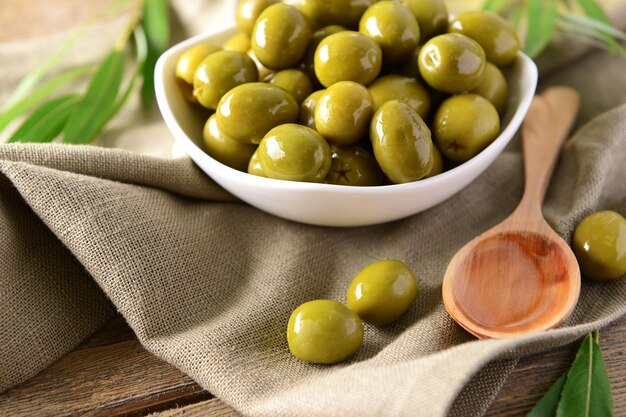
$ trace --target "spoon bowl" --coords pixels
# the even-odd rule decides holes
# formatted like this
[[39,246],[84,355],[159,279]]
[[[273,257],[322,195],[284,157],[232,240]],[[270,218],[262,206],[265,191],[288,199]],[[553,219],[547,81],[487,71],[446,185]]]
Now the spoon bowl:
[[468,331],[480,338],[506,338],[529,332],[545,330],[557,327],[570,315],[577,302],[580,290],[580,271],[575,257],[570,247],[546,222],[541,211],[541,206],[559,151],[579,107],[579,96],[574,90],[563,87],[553,87],[534,99],[522,128],[525,168],[525,190],[521,202],[513,213],[501,223],[466,244],[452,259],[445,273],[442,290],[445,307],[453,319]]

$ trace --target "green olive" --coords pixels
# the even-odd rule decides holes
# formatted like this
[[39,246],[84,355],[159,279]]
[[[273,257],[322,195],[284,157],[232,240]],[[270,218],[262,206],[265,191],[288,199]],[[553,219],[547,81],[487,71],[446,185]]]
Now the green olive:
[[499,115],[494,106],[485,98],[476,94],[464,94],[451,97],[445,100],[436,112],[433,123],[434,138],[437,146],[444,156],[453,161],[464,162],[475,156],[492,142],[498,135],[500,127]]
[[603,281],[615,280],[626,275],[626,218],[619,213],[614,211],[607,210],[594,213],[585,218],[575,229],[573,237],[573,249],[583,274],[590,278]]
[[256,149],[256,145],[247,144],[234,140],[223,134],[217,125],[215,115],[211,115],[207,121],[203,129],[203,137],[206,152],[212,157],[218,161],[232,168],[246,172],[250,158]]
[[318,102],[321,96],[325,90],[318,90],[309,95],[300,105],[300,110],[298,123],[302,125],[316,130],[315,119],[315,109]]
[[225,93],[237,86],[245,83],[256,82],[258,79],[258,72],[255,64],[246,54],[232,51],[219,51],[210,55],[202,61],[195,72],[193,85],[194,89],[193,94],[201,105],[210,109],[215,109],[219,101]]
[[350,357],[358,351],[362,343],[364,330],[360,318],[349,308],[335,300],[314,300],[305,303],[296,308],[290,316],[287,329],[287,338],[289,349],[294,356],[306,362],[322,364],[331,364],[340,362]]
[[276,69],[285,69],[296,65],[304,57],[311,35],[311,30],[305,17],[294,7],[281,3],[277,3],[268,7],[261,13],[254,26],[251,41],[252,49],[259,61],[269,68]]
[[298,105],[292,96],[279,87],[266,83],[257,82],[244,84],[236,87],[225,94],[218,104],[216,111],[217,122],[220,129],[228,136],[236,140],[252,144],[258,144],[266,133],[276,126],[286,123],[292,123],[297,120],[299,109]]
[[478,42],[484,50],[487,60],[498,66],[508,66],[515,58],[520,48],[520,41],[514,26],[508,21],[497,14],[485,11],[472,11],[459,14],[449,25],[449,31],[451,32],[464,34]]
[[236,12],[236,20],[239,30],[248,34],[249,35],[251,34],[255,23],[260,14],[268,7],[278,2],[280,0],[240,0]]
[[469,92],[480,95],[488,99],[494,106],[500,115],[502,115],[506,109],[508,98],[508,88],[506,79],[500,69],[490,62],[486,62],[484,79],[477,87]]
[[258,150],[258,157],[263,173],[270,178],[292,181],[315,182],[322,182],[328,173],[331,165],[331,153],[329,145],[323,137],[316,131],[307,127],[296,124],[284,124],[274,128],[267,133],[259,145]]
[[305,71],[315,85],[321,85],[315,73],[314,61],[315,57],[315,52],[320,42],[325,38],[332,34],[348,30],[344,27],[339,25],[331,25],[322,28],[314,32],[309,43],[305,56],[301,64],[301,68]]
[[316,23],[319,27],[336,24],[344,26],[352,29],[358,26],[359,20],[367,8],[373,4],[376,0],[286,0],[284,1],[295,6],[312,21]]
[[443,171],[443,161],[441,153],[437,147],[438,146],[433,146],[433,164],[431,169],[427,175],[424,177],[429,178],[435,176],[442,173]]
[[265,81],[269,80],[275,71],[267,67],[260,62],[252,50],[251,48],[246,54],[252,59],[256,66],[258,71],[259,77],[258,76],[259,81]]
[[440,91],[453,94],[469,91],[478,86],[483,80],[486,63],[485,55],[480,45],[475,41],[465,35],[453,33],[436,36],[423,45],[420,51],[418,62],[420,73],[425,81],[432,87]]
[[253,175],[259,176],[261,177],[265,177],[265,175],[262,170],[258,157],[258,146],[250,158],[249,163],[248,161],[247,173]]
[[418,290],[416,277],[409,267],[399,260],[389,259],[372,263],[363,269],[354,277],[347,290],[347,306],[363,320],[374,325],[386,325],[398,319],[410,306],[416,298]]
[[397,75],[387,75],[377,79],[368,86],[368,90],[373,100],[375,111],[383,104],[388,101],[397,99],[405,102],[425,120],[430,110],[430,97],[428,91],[416,79]]
[[322,85],[328,87],[340,81],[353,81],[366,86],[377,77],[380,72],[382,64],[382,52],[378,43],[369,37],[358,32],[344,31],[327,36],[321,41],[316,50],[314,60],[315,74]]
[[407,61],[419,43],[420,37],[420,30],[416,19],[410,10],[407,5],[394,1],[386,0],[375,3],[367,9],[361,18],[359,24],[359,32],[371,37],[380,45],[382,51],[384,63],[388,65],[397,65]]
[[286,69],[274,73],[269,82],[283,89],[288,92],[294,97],[298,104],[302,103],[313,91],[311,80],[308,77],[303,71],[295,69]]
[[374,157],[364,149],[356,145],[340,147],[342,146],[331,145],[332,160],[332,164],[329,172],[326,178],[326,182],[331,184],[357,186],[375,186],[382,185],[383,179],[383,174]]
[[372,120],[370,130],[370,136],[375,157],[386,176],[394,183],[405,183],[421,179],[430,173],[434,162],[433,151],[433,145],[429,128],[420,116],[407,104],[398,100],[393,100],[385,103],[375,113]]
[[434,36],[447,32],[448,26],[448,11],[444,1],[442,0],[402,0],[410,8],[417,20],[420,30],[422,42]]
[[244,32],[240,32],[230,38],[224,43],[223,50],[240,52],[246,54],[251,47],[250,42],[250,36]]
[[422,77],[419,71],[418,61],[419,53],[421,49],[421,45],[418,45],[414,50],[409,58],[406,63],[399,68],[391,72],[420,80],[422,80]]
[[348,145],[353,144],[367,134],[369,124],[374,111],[372,99],[366,87],[360,84],[350,81],[341,81],[327,88],[321,95],[315,109],[315,125],[318,131],[330,142],[340,145]]
[[183,80],[188,84],[193,84],[194,75],[197,68],[203,60],[211,54],[220,50],[220,48],[211,44],[199,44],[187,50],[178,58],[175,71],[176,77]]

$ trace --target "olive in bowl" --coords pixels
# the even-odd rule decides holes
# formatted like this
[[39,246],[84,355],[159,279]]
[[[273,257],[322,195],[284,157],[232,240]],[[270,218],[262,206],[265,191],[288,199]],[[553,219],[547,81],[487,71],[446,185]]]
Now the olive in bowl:
[[[221,45],[238,32],[233,24],[221,28],[217,28],[184,41],[172,47],[158,59],[155,74],[155,85],[157,100],[162,115],[178,146],[208,175],[221,186],[242,200],[259,209],[283,218],[308,224],[346,227],[376,224],[395,220],[415,214],[438,204],[460,191],[477,177],[491,164],[513,137],[525,116],[535,91],[537,80],[537,69],[531,59],[519,52],[512,63],[503,71],[509,87],[509,97],[498,135],[484,150],[470,160],[438,175],[432,176],[436,162],[432,163],[430,170],[422,180],[400,184],[372,186],[354,186],[323,183],[286,181],[249,174],[226,166],[208,155],[203,149],[202,129],[206,121],[206,113],[198,110],[198,106],[187,102],[179,86],[175,74],[177,60],[185,51],[201,43]],[[291,123],[297,121],[299,110],[297,102],[292,98],[296,110],[290,117]],[[251,114],[249,119],[257,124],[262,116]],[[260,141],[267,131],[255,139]],[[288,94],[278,87],[266,84]]]

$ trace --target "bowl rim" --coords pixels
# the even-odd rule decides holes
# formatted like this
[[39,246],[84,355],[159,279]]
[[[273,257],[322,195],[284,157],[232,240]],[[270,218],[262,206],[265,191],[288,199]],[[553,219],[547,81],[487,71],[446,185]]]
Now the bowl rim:
[[[444,184],[465,172],[472,172],[474,166],[482,164],[484,159],[489,158],[492,152],[501,152],[514,136],[526,115],[536,90],[538,78],[538,72],[537,67],[533,60],[520,50],[515,59],[521,62],[531,82],[520,93],[519,104],[507,124],[493,141],[478,154],[469,160],[441,173],[434,176],[406,183],[371,186],[356,186],[333,184],[281,180],[258,176],[234,169],[214,159],[192,140],[182,128],[174,116],[167,98],[164,79],[169,75],[165,73],[166,64],[173,56],[206,39],[234,31],[236,27],[234,22],[228,22],[193,36],[172,46],[161,55],[157,61],[155,68],[155,89],[158,105],[163,118],[174,137],[175,142],[180,145],[188,156],[198,153],[210,165],[222,171],[222,175],[230,177],[233,181],[250,183],[263,187],[274,189],[312,191],[334,194],[356,193],[371,194],[385,194],[391,192],[408,192],[414,189],[435,186],[439,183]],[[211,177],[210,172],[205,173]]]

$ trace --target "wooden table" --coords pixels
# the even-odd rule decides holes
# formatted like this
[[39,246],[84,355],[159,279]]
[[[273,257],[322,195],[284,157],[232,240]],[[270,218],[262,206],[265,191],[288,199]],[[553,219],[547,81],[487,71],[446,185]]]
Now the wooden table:
[[[0,416],[48,416],[71,415],[108,416],[142,416],[152,413],[159,416],[179,416],[233,417],[242,415],[204,390],[177,369],[158,359],[144,349],[121,317],[116,317],[80,346],[32,379],[0,395]],[[74,27],[110,1],[59,0],[52,2],[45,0],[0,0],[0,42],[7,42],[28,37],[40,36]],[[565,347],[523,358],[489,409],[487,416],[492,417],[524,416],[553,382],[570,364],[578,347],[578,342]],[[626,416],[626,316],[601,331],[600,340],[613,389],[616,416]]]

